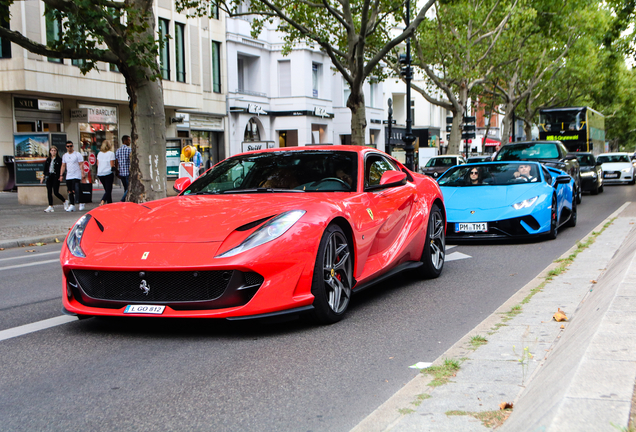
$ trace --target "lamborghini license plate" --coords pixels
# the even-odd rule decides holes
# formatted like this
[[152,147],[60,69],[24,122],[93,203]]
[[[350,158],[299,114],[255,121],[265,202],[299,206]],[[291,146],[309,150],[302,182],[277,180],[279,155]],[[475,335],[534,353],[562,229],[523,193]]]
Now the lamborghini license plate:
[[123,312],[126,314],[163,314],[165,306],[150,305],[128,305]]
[[456,223],[456,232],[487,232],[488,230],[488,224],[486,223]]

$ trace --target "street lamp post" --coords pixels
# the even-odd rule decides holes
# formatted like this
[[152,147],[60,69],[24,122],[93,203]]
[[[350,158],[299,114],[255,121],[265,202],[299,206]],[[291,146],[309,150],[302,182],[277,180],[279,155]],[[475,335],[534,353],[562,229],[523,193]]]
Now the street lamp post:
[[[412,124],[413,120],[411,117],[411,81],[412,77],[410,47],[410,35],[406,42],[406,64],[405,71],[406,93],[406,106],[407,110],[406,115],[406,132],[403,138],[405,145],[404,149],[406,154],[405,161],[405,166],[412,171],[414,170],[414,148],[413,144],[415,138],[412,132]],[[406,27],[408,28],[410,24],[410,0],[406,0]]]
[[393,113],[392,104],[392,100],[390,97],[387,102],[388,106],[388,135],[387,140],[385,144],[385,149],[387,154],[391,155],[391,146],[392,124],[392,117]]

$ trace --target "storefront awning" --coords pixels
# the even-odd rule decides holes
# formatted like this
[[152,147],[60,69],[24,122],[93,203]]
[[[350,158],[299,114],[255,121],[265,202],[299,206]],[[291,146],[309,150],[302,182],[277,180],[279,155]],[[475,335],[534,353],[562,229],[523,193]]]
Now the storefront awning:
[[489,138],[486,138],[485,141],[485,146],[497,146],[501,145],[501,143],[500,141]]

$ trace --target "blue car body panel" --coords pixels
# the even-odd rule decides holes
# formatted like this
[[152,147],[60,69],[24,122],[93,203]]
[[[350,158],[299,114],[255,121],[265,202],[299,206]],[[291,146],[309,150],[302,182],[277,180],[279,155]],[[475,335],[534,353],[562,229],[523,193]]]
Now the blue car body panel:
[[[545,166],[552,178],[549,185],[546,181],[546,177],[540,168],[541,176],[538,182],[527,183],[518,183],[502,185],[448,186],[440,185],[444,198],[447,214],[447,237],[451,239],[523,237],[546,234],[550,232],[552,199],[556,191],[558,225],[564,224],[569,219],[573,203],[574,179],[567,184],[556,184],[556,176],[568,174],[566,172]],[[488,223],[489,231],[473,233],[455,233],[456,223],[484,223]],[[533,198],[538,197],[529,207],[515,209],[513,205]],[[460,166],[465,169],[474,166],[487,167],[491,163],[474,163]],[[453,169],[451,167],[438,181],[443,181],[444,177]],[[541,164],[534,162],[520,162],[535,165],[539,168]],[[501,162],[495,162],[491,165],[501,164]]]

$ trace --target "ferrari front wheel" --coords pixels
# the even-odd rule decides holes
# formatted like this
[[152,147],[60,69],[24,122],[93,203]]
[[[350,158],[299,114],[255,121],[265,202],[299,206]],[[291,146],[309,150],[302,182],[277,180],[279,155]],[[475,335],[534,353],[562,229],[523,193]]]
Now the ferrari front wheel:
[[317,321],[323,324],[331,324],[341,320],[349,304],[353,279],[353,262],[348,240],[341,228],[336,225],[329,225],[325,231],[320,242],[314,270],[311,291],[314,296],[314,314]]
[[428,225],[426,233],[426,240],[421,260],[423,265],[418,268],[419,273],[422,278],[432,279],[439,277],[442,271],[445,260],[445,222],[441,211],[435,203],[431,209],[429,216]]

